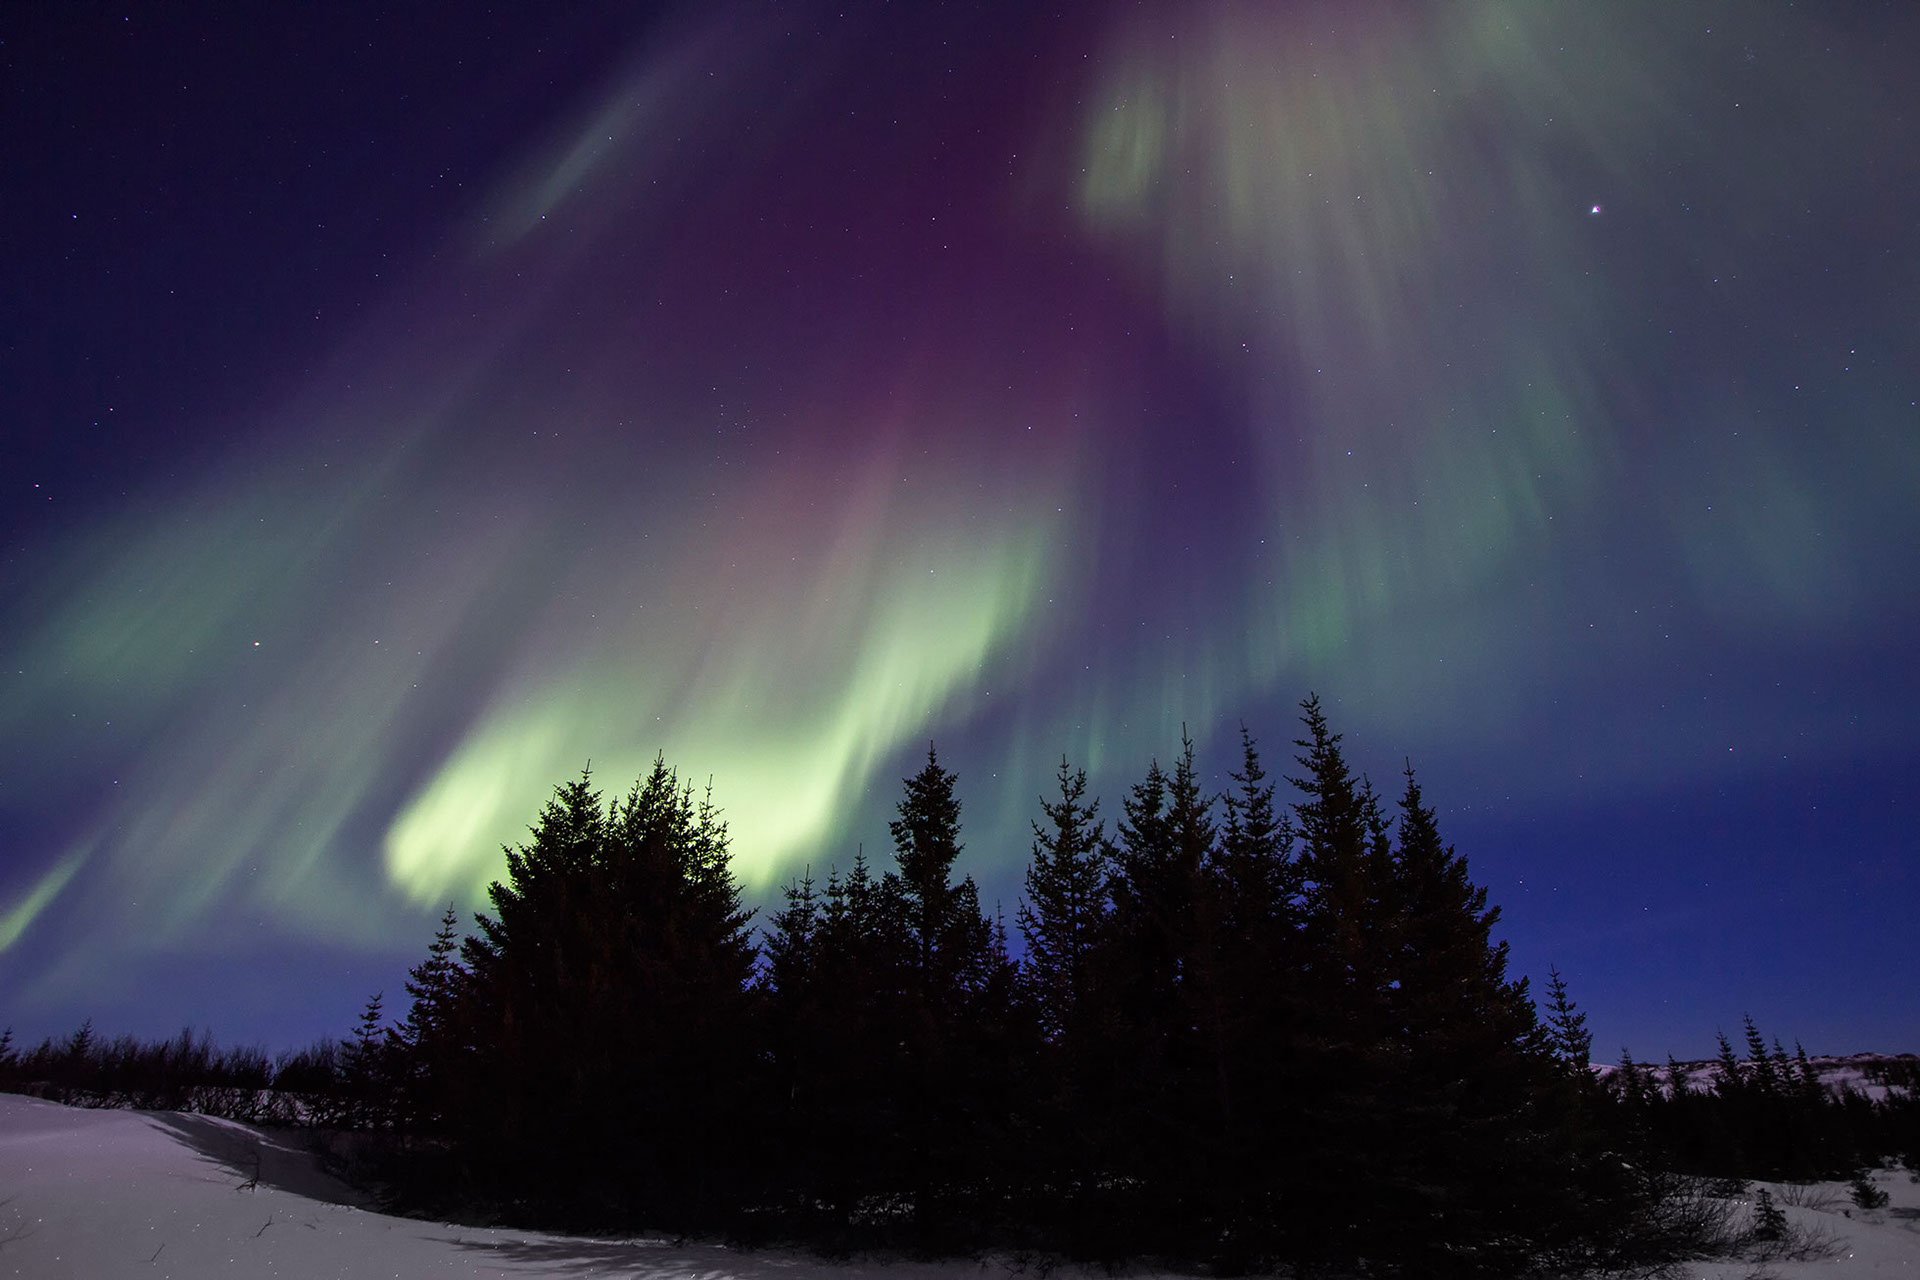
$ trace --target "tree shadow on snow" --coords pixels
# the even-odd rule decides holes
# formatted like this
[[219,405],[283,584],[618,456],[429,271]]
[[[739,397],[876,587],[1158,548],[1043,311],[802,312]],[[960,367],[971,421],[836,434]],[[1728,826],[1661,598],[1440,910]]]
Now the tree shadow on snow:
[[[494,1241],[449,1237],[447,1242],[474,1253],[489,1255],[505,1263],[597,1275],[611,1272],[644,1280],[688,1280],[720,1274],[766,1280],[899,1280],[915,1268],[895,1260],[864,1261],[810,1257],[803,1254],[762,1253],[664,1240],[604,1240],[554,1237]],[[928,1277],[999,1272],[1002,1268],[965,1259],[941,1264],[922,1264]]]
[[148,1122],[177,1139],[204,1160],[231,1174],[237,1191],[262,1186],[295,1194],[318,1202],[358,1208],[371,1208],[369,1198],[319,1168],[315,1154],[300,1144],[294,1134],[257,1130],[238,1124],[191,1113],[146,1113]]

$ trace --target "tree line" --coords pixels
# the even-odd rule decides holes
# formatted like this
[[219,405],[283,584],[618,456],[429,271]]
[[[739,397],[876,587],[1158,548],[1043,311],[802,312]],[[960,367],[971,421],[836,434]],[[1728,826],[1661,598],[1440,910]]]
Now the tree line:
[[[1720,1032],[1716,1059],[1706,1071],[1668,1058],[1663,1068],[1641,1063],[1626,1051],[1606,1080],[1607,1115],[1615,1145],[1645,1162],[1711,1177],[1795,1182],[1853,1178],[1866,1166],[1893,1158],[1920,1174],[1920,1059],[1909,1056],[1865,1064],[1859,1080],[1827,1084],[1799,1043],[1790,1055],[1778,1038],[1769,1043],[1750,1016],[1743,1021],[1743,1054]],[[1886,1098],[1877,1102],[1866,1090],[1875,1085]]]
[[[1353,771],[1317,700],[1306,700],[1286,800],[1246,731],[1228,791],[1208,794],[1186,740],[1168,769],[1155,761],[1106,816],[1082,772],[1063,760],[1039,809],[1022,899],[1010,926],[956,870],[963,846],[957,779],[930,749],[890,822],[891,859],[799,876],[759,932],[743,903],[719,809],[664,763],[611,799],[586,774],[556,789],[465,935],[453,909],[406,983],[406,1015],[390,1023],[377,996],[349,1039],[265,1075],[263,1062],[195,1058],[191,1039],[160,1057],[183,1076],[239,1072],[239,1094],[297,1093],[307,1119],[388,1134],[374,1176],[402,1206],[571,1227],[653,1227],[844,1250],[881,1246],[945,1253],[990,1246],[1097,1261],[1143,1258],[1216,1270],[1474,1276],[1653,1265],[1700,1247],[1704,1224],[1680,1174],[1838,1172],[1913,1148],[1913,1089],[1878,1104],[1817,1089],[1805,1065],[1763,1045],[1710,1088],[1657,1089],[1637,1063],[1596,1074],[1584,1018],[1555,972],[1542,1013],[1494,932],[1500,914],[1440,829],[1411,768],[1391,801]],[[18,1053],[0,1040],[0,1082],[73,1080],[107,1060],[91,1040]],[[1754,1139],[1785,1116],[1791,1137]]]

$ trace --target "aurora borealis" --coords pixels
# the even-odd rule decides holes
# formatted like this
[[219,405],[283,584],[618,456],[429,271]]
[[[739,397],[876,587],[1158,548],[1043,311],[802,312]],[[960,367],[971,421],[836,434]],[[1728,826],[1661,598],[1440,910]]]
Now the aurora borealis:
[[471,907],[549,788],[585,765],[619,788],[662,752],[727,811],[738,870],[763,902],[787,876],[885,846],[884,816],[929,739],[961,777],[971,871],[1011,917],[1037,797],[1061,752],[1088,766],[1107,804],[1187,727],[1219,783],[1243,719],[1278,760],[1310,689],[1378,780],[1411,756],[1447,831],[1504,908],[1519,971],[1565,970],[1606,1045],[1691,1053],[1744,1013],[1815,1050],[1920,1049],[1920,1013],[1900,992],[1920,897],[1912,778],[1920,767],[1920,257],[1919,13],[1907,7],[1488,3],[623,7],[345,16],[54,8],[6,15],[0,459],[0,1021],[163,1033],[187,1022],[285,1043],[340,1029],[368,992],[396,989],[448,899]]

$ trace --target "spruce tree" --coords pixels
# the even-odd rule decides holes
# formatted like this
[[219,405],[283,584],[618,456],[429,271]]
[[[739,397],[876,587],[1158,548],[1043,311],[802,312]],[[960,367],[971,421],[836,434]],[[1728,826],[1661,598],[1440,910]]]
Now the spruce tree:
[[507,874],[487,887],[493,914],[476,914],[476,931],[461,943],[464,966],[470,975],[462,1011],[463,1049],[472,1062],[486,1061],[489,1069],[461,1072],[447,1097],[450,1135],[478,1176],[502,1195],[513,1195],[521,1183],[538,1192],[566,1186],[592,1138],[581,1112],[590,1088],[578,1050],[597,1032],[592,1024],[598,1013],[579,980],[587,963],[581,934],[594,903],[593,868],[606,845],[608,816],[588,768],[575,780],[557,787],[530,829],[531,842],[503,849]]
[[1785,1239],[1788,1228],[1788,1224],[1784,1211],[1774,1204],[1769,1191],[1763,1187],[1758,1194],[1750,1235],[1756,1241],[1767,1243],[1779,1242]]
[[427,958],[410,970],[404,987],[412,1003],[400,1031],[401,1042],[411,1048],[434,1039],[451,1015],[461,971],[455,956],[459,949],[458,914],[450,903],[441,918],[440,925],[429,947]]
[[346,1119],[348,1127],[378,1129],[388,1127],[392,1118],[392,1081],[390,1044],[384,1030],[383,993],[375,993],[364,1006],[350,1037],[341,1045],[342,1081],[348,1101]]
[[1849,1181],[1850,1198],[1855,1206],[1865,1211],[1872,1211],[1886,1208],[1890,1200],[1889,1194],[1874,1183],[1870,1170],[1862,1168],[1856,1171]]
[[1268,944],[1296,927],[1298,902],[1304,890],[1303,866],[1291,856],[1294,836],[1290,816],[1276,806],[1276,790],[1265,770],[1252,734],[1242,725],[1240,769],[1230,775],[1236,786],[1222,797],[1224,814],[1211,867],[1220,885],[1221,929],[1228,937]]
[[425,959],[410,970],[404,988],[412,1003],[406,1017],[393,1036],[401,1077],[403,1119],[407,1127],[437,1132],[444,1120],[443,1095],[460,1067],[458,1020],[462,981],[467,977],[459,962],[458,915],[453,905],[449,903]]
[[1332,1000],[1360,1015],[1374,1000],[1386,939],[1378,842],[1371,818],[1377,822],[1377,804],[1370,802],[1371,789],[1356,780],[1346,763],[1339,735],[1333,733],[1316,696],[1300,704],[1307,737],[1295,741],[1305,754],[1295,757],[1304,774],[1290,780],[1303,797],[1292,806],[1300,839],[1306,903],[1305,931],[1311,965],[1318,983],[1317,999]]
[[1108,1083],[1112,1103],[1130,1123],[1113,1127],[1110,1160],[1139,1186],[1159,1186],[1161,1194],[1144,1197],[1135,1214],[1143,1248],[1175,1248],[1194,1227],[1195,1212],[1175,1191],[1187,1195],[1217,1167],[1219,1089],[1213,1054],[1218,1024],[1210,950],[1213,933],[1207,873],[1215,837],[1211,798],[1200,788],[1191,742],[1183,733],[1182,751],[1170,775],[1155,761],[1124,798],[1113,882],[1114,908],[1099,967],[1104,1019],[1128,1058],[1114,1061]]
[[871,875],[862,851],[847,874],[830,867],[823,887],[816,893],[810,875],[791,884],[767,937],[765,973],[784,1151],[779,1156],[787,1186],[782,1194],[795,1228],[835,1239],[862,1199],[904,1175],[898,1130],[900,1077],[905,1061],[899,1038],[905,942],[892,931],[902,913],[887,905],[882,884]]
[[1547,1021],[1548,1042],[1554,1055],[1576,1079],[1590,1079],[1592,1039],[1585,1014],[1579,1010],[1572,999],[1565,979],[1558,968],[1549,966]]
[[673,1205],[691,1222],[711,1221],[747,1191],[758,1168],[750,1145],[759,1126],[748,1104],[763,1095],[757,1010],[750,986],[758,961],[740,885],[731,872],[729,833],[708,789],[698,793],[657,758],[652,772],[633,786],[614,812],[600,885],[613,909],[595,915],[599,956],[608,968],[605,998],[609,1015],[626,1026],[607,1071],[625,1104],[634,1181],[651,1202]]
[[765,974],[769,987],[778,994],[797,995],[807,986],[813,973],[820,920],[820,905],[809,866],[803,875],[788,883],[784,890],[784,908],[772,918],[762,950],[766,963]]
[[1508,948],[1492,934],[1499,915],[1457,851],[1447,844],[1411,770],[1392,820],[1371,785],[1354,775],[1316,699],[1304,702],[1296,818],[1305,873],[1306,1004],[1301,1037],[1301,1155],[1320,1180],[1293,1188],[1290,1254],[1308,1263],[1438,1276],[1519,1274],[1548,1254],[1572,1261],[1597,1239],[1595,1200],[1612,1205],[1629,1192],[1559,1123],[1567,1079],[1542,1033],[1526,981],[1507,976]]
[[1045,1208],[1076,1247],[1099,1234],[1100,1226],[1090,1220],[1089,1186],[1097,1175],[1088,1167],[1103,1158],[1116,1124],[1107,1088],[1115,1045],[1097,983],[1110,920],[1114,849],[1098,816],[1098,801],[1087,797],[1085,771],[1071,768],[1063,756],[1055,778],[1057,799],[1040,798],[1044,821],[1032,823],[1031,859],[1025,878],[1026,896],[1016,916],[1027,947],[1021,977],[1032,1019],[1041,1076],[1035,1100],[1034,1150],[1028,1162],[1037,1181],[1058,1189],[1058,1203]]
[[1730,1099],[1744,1096],[1747,1091],[1748,1077],[1724,1032],[1716,1032],[1717,1047],[1718,1051],[1716,1059],[1717,1075],[1714,1091],[1720,1097]]
[[1747,1077],[1754,1093],[1762,1100],[1773,1100],[1780,1094],[1782,1082],[1774,1060],[1761,1033],[1750,1014],[1743,1017],[1744,1038],[1748,1054],[1747,1063]]
[[[1473,1245],[1489,1263],[1493,1240],[1522,1240],[1546,1224],[1567,1221],[1582,1197],[1580,1155],[1568,1147],[1570,1135],[1548,1124],[1542,1110],[1563,1078],[1537,1020],[1526,980],[1507,976],[1508,946],[1491,934],[1501,914],[1472,880],[1466,860],[1445,842],[1410,767],[1399,806],[1393,897],[1398,910],[1391,995],[1399,1083],[1390,1102],[1396,1119],[1395,1143],[1410,1175],[1399,1187],[1405,1224],[1415,1226],[1419,1268],[1437,1275],[1459,1249]],[[1527,1259],[1517,1253],[1500,1259],[1499,1266],[1521,1269]]]
[[1235,785],[1223,795],[1223,817],[1208,872],[1208,898],[1214,905],[1214,972],[1217,983],[1219,1096],[1223,1101],[1215,1180],[1222,1215],[1238,1224],[1234,1235],[1240,1256],[1222,1256],[1220,1266],[1244,1270],[1275,1254],[1284,1238],[1280,1229],[1292,1195],[1288,1182],[1299,1175],[1292,1162],[1272,1157],[1300,1142],[1302,1028],[1308,993],[1302,981],[1304,953],[1300,932],[1305,869],[1294,853],[1295,836],[1290,813],[1280,806],[1252,734],[1242,725],[1240,767],[1229,775]]
[[1287,1251],[1314,1265],[1349,1265],[1393,1231],[1385,1188],[1395,1169],[1392,1097],[1396,1083],[1386,971],[1396,923],[1383,913],[1384,897],[1367,793],[1353,773],[1316,697],[1301,703],[1304,737],[1297,739],[1299,775],[1289,779],[1301,797],[1292,806],[1305,882],[1301,936],[1303,994],[1297,1071],[1303,1102],[1296,1131],[1301,1163],[1315,1172],[1288,1189]]
[[954,882],[952,868],[962,848],[955,775],[942,767],[932,746],[922,769],[904,782],[904,794],[890,827],[898,868],[882,878],[880,904],[894,922],[888,931],[903,940],[907,980],[891,1029],[905,1057],[897,1078],[901,1160],[910,1170],[916,1245],[955,1244],[972,1212],[960,1205],[960,1192],[980,1185],[984,1166],[996,1151],[994,1130],[1006,1114],[1006,1099],[994,1083],[1005,1076],[1012,1008],[1011,966],[1002,947],[996,954],[994,925],[981,913],[977,887],[970,877]]
[[1125,799],[1113,882],[1114,922],[1122,946],[1134,962],[1133,981],[1153,1024],[1142,1029],[1156,1038],[1190,1027],[1196,962],[1201,954],[1206,869],[1211,861],[1216,828],[1212,818],[1212,801],[1199,787],[1192,743],[1183,734],[1182,753],[1170,777],[1155,760]]
[[[822,904],[809,868],[784,888],[784,906],[771,919],[761,948],[764,961],[760,979],[768,1010],[767,1024],[777,1105],[768,1158],[785,1185],[776,1188],[776,1198],[790,1207],[805,1203],[815,1190],[802,1171],[809,1167],[809,1151],[816,1145],[819,1104],[815,1094],[824,1075],[818,1044],[823,1017],[819,999]],[[830,887],[837,890],[837,881],[830,879]]]
[[1802,1101],[1815,1104],[1825,1101],[1825,1090],[1820,1081],[1818,1074],[1802,1044],[1796,1040],[1794,1060],[1794,1087]]
[[921,994],[928,999],[940,999],[956,976],[960,958],[950,954],[957,942],[956,931],[963,927],[957,886],[951,882],[952,869],[962,847],[960,839],[960,805],[955,793],[955,775],[939,765],[936,750],[930,745],[925,766],[904,782],[905,794],[889,827],[895,850],[898,892],[905,911],[905,924]]
[[1056,777],[1057,801],[1040,801],[1046,824],[1034,822],[1031,859],[1025,878],[1026,895],[1016,918],[1027,947],[1025,970],[1044,1036],[1055,1045],[1070,1043],[1086,1012],[1096,950],[1108,916],[1112,850],[1098,816],[1098,800],[1087,800],[1085,770],[1072,770],[1063,756]]
[[727,831],[715,808],[657,759],[652,770],[614,804],[603,804],[588,775],[557,789],[525,844],[507,852],[508,876],[488,889],[496,913],[478,917],[479,933],[466,941],[470,999],[462,1020],[467,1052],[488,1064],[462,1081],[458,1138],[475,1162],[569,1221],[613,1224],[642,1204],[658,1225],[711,1221],[722,1199],[740,1195],[753,1171],[746,1155],[751,1118],[741,1103],[761,1096],[751,990],[755,953],[729,862]]
[[1693,1091],[1688,1070],[1669,1052],[1666,1063],[1666,1094],[1669,1099],[1677,1102],[1682,1101],[1691,1095]]
[[1168,787],[1168,818],[1172,858],[1164,891],[1170,899],[1168,917],[1175,982],[1173,1013],[1178,1025],[1170,1044],[1178,1101],[1163,1108],[1183,1132],[1170,1154],[1193,1187],[1202,1211],[1217,1215],[1227,1211],[1219,1202],[1239,1125],[1231,1063],[1231,992],[1223,979],[1221,886],[1211,872],[1218,861],[1218,826],[1213,818],[1215,798],[1203,790],[1196,770],[1194,745],[1183,725],[1181,751]]
[[66,1058],[78,1068],[90,1067],[97,1051],[96,1037],[90,1017],[84,1019],[82,1023],[68,1039],[65,1051]]

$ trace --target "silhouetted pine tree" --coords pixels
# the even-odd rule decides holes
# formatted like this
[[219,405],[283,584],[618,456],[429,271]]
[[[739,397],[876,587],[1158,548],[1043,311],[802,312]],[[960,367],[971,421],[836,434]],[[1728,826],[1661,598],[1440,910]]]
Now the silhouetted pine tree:
[[776,993],[798,995],[805,991],[813,976],[820,918],[820,906],[809,867],[801,876],[789,882],[784,891],[784,906],[772,919],[762,948],[767,984]]
[[1721,1031],[1716,1031],[1716,1077],[1709,1091],[1715,1105],[1696,1108],[1699,1130],[1687,1145],[1694,1157],[1715,1164],[1724,1163],[1724,1172],[1746,1174],[1755,1167],[1752,1126],[1755,1122],[1757,1091],[1746,1067],[1740,1060],[1728,1037]]
[[1394,948],[1394,923],[1385,903],[1387,865],[1380,855],[1377,802],[1349,768],[1316,697],[1300,704],[1306,736],[1296,740],[1301,775],[1289,779],[1302,797],[1292,805],[1306,884],[1302,927],[1304,1000],[1298,1064],[1302,1104],[1297,1126],[1304,1164],[1315,1172],[1290,1195],[1288,1252],[1307,1262],[1343,1265],[1365,1255],[1394,1231],[1381,1190],[1392,1172],[1394,1135],[1390,1093],[1395,1085],[1387,970]]
[[1294,1159],[1275,1159],[1275,1151],[1298,1151],[1302,1102],[1302,1012],[1309,993],[1301,978],[1305,952],[1300,931],[1306,874],[1294,851],[1292,820],[1279,806],[1251,732],[1241,725],[1239,768],[1231,773],[1235,786],[1223,795],[1223,815],[1208,862],[1198,921],[1208,963],[1204,969],[1204,1026],[1213,1102],[1205,1118],[1213,1126],[1200,1169],[1197,1210],[1211,1236],[1206,1253],[1216,1268],[1259,1271],[1283,1258],[1288,1220],[1303,1181],[1318,1174]]
[[955,987],[966,962],[962,951],[966,944],[967,916],[960,898],[964,886],[951,882],[952,868],[960,852],[960,806],[954,790],[956,776],[939,765],[936,751],[930,746],[924,768],[904,782],[905,794],[889,827],[895,851],[897,882],[917,990],[923,1000],[940,1000]]
[[767,998],[768,1047],[772,1056],[777,1121],[770,1135],[769,1159],[775,1173],[775,1202],[791,1213],[796,1205],[804,1204],[815,1190],[803,1173],[809,1164],[815,1103],[812,1094],[823,1074],[814,1043],[822,1022],[817,990],[823,907],[809,868],[783,888],[784,906],[771,917],[762,945],[761,986]]
[[1220,887],[1212,874],[1219,830],[1213,816],[1215,797],[1202,790],[1196,769],[1194,746],[1183,725],[1181,751],[1169,783],[1167,815],[1172,859],[1164,886],[1172,907],[1166,917],[1175,978],[1173,1013],[1177,1023],[1170,1041],[1174,1094],[1165,1109],[1180,1131],[1167,1153],[1193,1187],[1200,1211],[1216,1220],[1226,1209],[1220,1204],[1225,1158],[1237,1125],[1229,1066],[1229,996],[1221,975]]
[[466,975],[458,961],[460,941],[457,910],[449,903],[425,959],[410,970],[404,988],[412,1003],[406,1017],[394,1033],[402,1117],[406,1128],[438,1133],[444,1122],[443,1098],[453,1076],[461,1070],[461,1037],[458,1022],[461,991]]
[[[1224,813],[1211,865],[1219,890],[1221,932],[1242,942],[1269,947],[1289,937],[1299,926],[1299,908],[1305,887],[1304,866],[1293,857],[1294,832],[1290,815],[1276,807],[1276,790],[1264,768],[1253,736],[1242,726],[1242,766],[1230,775],[1236,786],[1222,797]],[[1236,954],[1230,945],[1223,954]]]
[[1043,1034],[1051,1045],[1069,1047],[1065,1060],[1086,1047],[1078,1033],[1086,1015],[1096,950],[1108,918],[1112,849],[1098,815],[1098,800],[1087,800],[1085,770],[1072,770],[1063,756],[1056,778],[1058,800],[1041,802],[1046,824],[1034,823],[1031,859],[1025,878],[1026,898],[1018,909],[1017,920],[1027,947],[1025,969]]
[[1713,1087],[1716,1094],[1725,1098],[1739,1097],[1746,1092],[1746,1075],[1732,1046],[1724,1032],[1715,1032],[1718,1050],[1716,1061],[1717,1069],[1717,1078]]
[[1051,1226],[1070,1249],[1093,1250],[1106,1228],[1097,1205],[1098,1164],[1115,1124],[1105,1085],[1111,1078],[1112,1033],[1102,1017],[1103,1006],[1095,987],[1111,910],[1110,889],[1114,851],[1098,815],[1098,801],[1087,799],[1085,770],[1072,769],[1064,757],[1056,774],[1057,800],[1041,799],[1044,822],[1033,822],[1032,856],[1025,878],[1026,896],[1016,916],[1027,947],[1022,978],[1038,1039],[1030,1177],[1054,1189],[1051,1197],[1029,1197],[1032,1206],[1059,1219]]
[[462,1023],[489,1067],[463,1081],[459,1137],[498,1174],[538,1196],[543,1213],[610,1222],[642,1209],[655,1224],[712,1221],[723,1203],[742,1195],[752,1171],[743,1101],[760,1096],[751,979],[756,958],[718,811],[660,761],[618,803],[604,807],[588,776],[557,789],[526,844],[508,852],[508,877],[488,889],[496,915],[479,917],[480,933],[465,944],[472,1012]]
[[1550,965],[1547,989],[1546,1018],[1543,1025],[1546,1049],[1560,1069],[1557,1087],[1544,1091],[1540,1104],[1547,1121],[1563,1130],[1576,1159],[1583,1163],[1604,1158],[1611,1135],[1607,1127],[1605,1086],[1592,1070],[1592,1037],[1585,1013],[1577,1006],[1563,973]]
[[384,1129],[392,1125],[394,1110],[395,1061],[384,1026],[383,993],[375,993],[366,1003],[350,1037],[341,1046],[341,1077],[347,1099],[346,1123],[353,1128]]
[[956,1061],[962,1093],[945,1119],[964,1145],[947,1230],[957,1244],[975,1248],[1001,1241],[1021,1239],[1036,1216],[1030,1207],[1031,1189],[1042,1169],[1036,1130],[1041,1035],[1016,962],[1010,955],[1004,914],[996,908],[973,955],[962,1035],[957,1036]]
[[1305,884],[1303,863],[1294,856],[1295,835],[1290,814],[1280,806],[1252,734],[1242,725],[1240,767],[1229,775],[1235,785],[1223,795],[1224,814],[1209,868],[1209,896],[1214,905],[1214,956],[1218,980],[1225,1129],[1220,1137],[1215,1184],[1221,1214],[1232,1222],[1233,1250],[1224,1252],[1219,1264],[1232,1269],[1256,1268],[1274,1260],[1283,1244],[1285,1220],[1303,1171],[1294,1159],[1276,1157],[1298,1144],[1302,1085],[1298,1073],[1305,992],[1302,975],[1305,956],[1300,932]]
[[608,817],[588,769],[578,779],[557,787],[530,830],[532,842],[505,849],[506,876],[488,887],[494,915],[476,914],[477,933],[464,939],[461,952],[469,978],[463,993],[461,1020],[468,1049],[487,1058],[490,1070],[461,1073],[447,1097],[451,1135],[481,1178],[493,1180],[509,1195],[518,1183],[533,1193],[573,1183],[593,1141],[584,1107],[599,1081],[584,1079],[573,1049],[596,1032],[584,1026],[599,1013],[574,984],[585,962],[584,923],[587,913],[607,906],[593,903],[593,867],[606,847]]
[[[1518,1273],[1554,1225],[1572,1225],[1583,1215],[1588,1169],[1552,1106],[1564,1078],[1537,1020],[1526,980],[1507,977],[1508,945],[1491,934],[1501,914],[1470,876],[1467,863],[1439,834],[1435,815],[1409,767],[1399,809],[1393,885],[1395,958],[1388,996],[1393,1015],[1397,1083],[1389,1100],[1395,1127],[1393,1145],[1404,1170],[1387,1182],[1417,1275]],[[1471,1252],[1473,1265],[1463,1271],[1462,1255]]]
[[1113,1040],[1101,1093],[1123,1121],[1111,1127],[1106,1160],[1139,1195],[1132,1208],[1115,1207],[1140,1250],[1190,1249],[1209,1183],[1220,1134],[1220,1091],[1214,1053],[1220,1022],[1212,952],[1213,928],[1208,872],[1216,832],[1210,799],[1199,786],[1191,741],[1183,734],[1182,752],[1170,776],[1155,761],[1124,798],[1112,883],[1113,910],[1097,968],[1101,1021]]
[[907,945],[901,926],[904,913],[858,852],[848,875],[831,868],[822,892],[816,894],[810,876],[788,887],[785,908],[770,922],[765,975],[780,1112],[782,1199],[789,1226],[829,1245],[853,1243],[847,1232],[863,1201],[902,1184],[911,1165],[899,1135],[906,1053],[900,1037],[907,979]]
[[1781,1092],[1782,1081],[1763,1037],[1750,1014],[1742,1018],[1747,1055],[1747,1077],[1753,1091],[1760,1099],[1769,1100],[1777,1098]]
[[1666,1093],[1669,1099],[1677,1100],[1685,1098],[1694,1092],[1687,1070],[1670,1052],[1667,1056],[1665,1081]]
[[959,1199],[989,1182],[991,1167],[1005,1155],[1002,1129],[1012,1100],[1005,1083],[1017,1057],[1012,967],[993,925],[981,912],[977,888],[970,876],[954,882],[953,866],[962,848],[955,775],[941,766],[931,746],[923,769],[904,781],[904,793],[890,827],[898,869],[882,878],[881,904],[897,917],[892,932],[904,940],[907,980],[895,1030],[903,1048],[898,1141],[916,1156],[910,1163],[917,1244],[961,1244],[958,1234],[979,1231],[977,1199],[962,1210]]
[[1547,1018],[1546,1025],[1550,1050],[1574,1078],[1584,1082],[1591,1080],[1591,1060],[1592,1038],[1585,1014],[1578,1009],[1561,972],[1555,967],[1549,967]]
[[82,1090],[91,1090],[97,1087],[99,1070],[96,1038],[91,1018],[86,1018],[67,1041],[65,1054],[73,1076]]
[[1302,1159],[1321,1179],[1293,1189],[1289,1252],[1300,1261],[1431,1276],[1518,1274],[1547,1254],[1574,1264],[1598,1247],[1598,1223],[1637,1193],[1609,1178],[1600,1152],[1575,1142],[1562,1123],[1568,1079],[1539,1024],[1525,981],[1507,976],[1507,947],[1492,936],[1498,914],[1458,853],[1445,843],[1410,769],[1393,823],[1371,786],[1351,771],[1316,699],[1305,701],[1295,816],[1305,874],[1305,1003],[1299,1056],[1303,1106],[1298,1123]]
[[1802,1101],[1809,1104],[1816,1104],[1825,1099],[1825,1091],[1813,1066],[1802,1044],[1796,1040],[1794,1063],[1794,1087]]

